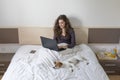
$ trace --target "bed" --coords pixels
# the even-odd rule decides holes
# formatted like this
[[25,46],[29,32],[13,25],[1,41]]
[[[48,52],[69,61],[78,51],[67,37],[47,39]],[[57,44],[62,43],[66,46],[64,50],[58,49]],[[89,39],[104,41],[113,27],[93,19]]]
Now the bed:
[[[50,50],[39,45],[25,45],[20,47],[15,54],[7,70],[2,78],[2,80],[109,80],[109,79],[105,72],[101,66],[98,62],[96,56],[90,47],[86,44],[79,44],[81,45],[76,45],[74,48],[65,50],[63,51],[58,52],[51,50]],[[62,68],[56,69],[53,68],[54,64],[54,61],[59,60],[63,61],[71,57],[75,56],[76,55],[80,55],[88,60],[89,64],[90,65],[86,65],[84,61],[79,63],[75,66],[75,68],[73,72],[70,72],[70,70],[66,68]]]

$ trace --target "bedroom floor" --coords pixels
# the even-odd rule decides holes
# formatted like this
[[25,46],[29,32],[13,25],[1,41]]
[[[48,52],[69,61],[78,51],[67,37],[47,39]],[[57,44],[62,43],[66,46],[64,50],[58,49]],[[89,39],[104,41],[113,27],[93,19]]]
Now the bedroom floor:
[[120,80],[120,75],[109,75],[110,80]]
[[[120,80],[120,75],[109,75],[110,80]],[[2,76],[0,74],[0,80],[1,80]]]

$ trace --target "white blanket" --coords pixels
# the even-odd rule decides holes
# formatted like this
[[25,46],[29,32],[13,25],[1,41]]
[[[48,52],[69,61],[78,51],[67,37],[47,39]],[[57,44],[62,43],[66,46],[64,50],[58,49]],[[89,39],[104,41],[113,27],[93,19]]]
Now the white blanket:
[[[17,51],[12,60],[7,70],[2,79],[3,80],[109,80],[108,76],[106,74],[103,69],[98,62],[96,57],[92,50],[86,45],[84,44],[80,45],[79,45],[71,49],[68,49],[64,51],[58,52],[44,48],[41,46],[35,46],[31,45],[23,46]],[[53,68],[54,64],[54,60],[55,61],[59,59],[60,60],[64,60],[73,56],[76,55],[80,55],[84,57],[88,60],[89,64],[90,65],[86,65],[84,62],[80,62],[76,67],[74,71],[75,72],[70,72],[69,69],[64,68],[56,69]],[[36,50],[36,52],[34,53],[30,53],[31,50]]]

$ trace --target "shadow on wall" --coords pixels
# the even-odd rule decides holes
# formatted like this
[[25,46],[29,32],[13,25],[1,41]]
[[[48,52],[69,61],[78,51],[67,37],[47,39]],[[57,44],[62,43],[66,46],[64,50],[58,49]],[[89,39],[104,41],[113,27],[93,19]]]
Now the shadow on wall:
[[69,19],[73,28],[76,27],[81,27],[82,26],[82,22],[79,18],[72,16],[70,16]]
[[86,43],[88,43],[88,28],[87,30],[84,26],[83,28],[82,22],[79,18],[71,16],[70,18],[69,16],[69,21],[70,19],[71,24],[75,31],[76,39],[77,44]]

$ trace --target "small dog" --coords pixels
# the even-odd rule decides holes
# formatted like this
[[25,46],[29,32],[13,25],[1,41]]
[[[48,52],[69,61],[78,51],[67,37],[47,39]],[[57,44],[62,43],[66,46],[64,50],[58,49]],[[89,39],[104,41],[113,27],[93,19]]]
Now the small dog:
[[83,57],[79,56],[74,56],[66,60],[61,62],[62,61],[56,61],[54,62],[55,66],[53,68],[57,69],[60,68],[66,68],[70,70],[72,73],[74,70],[76,65],[80,62],[86,61],[86,63],[88,66],[89,62],[87,61],[88,60]]

